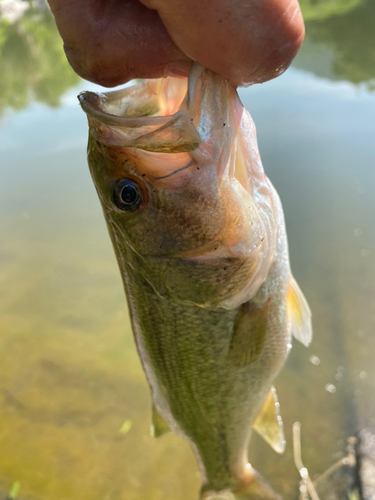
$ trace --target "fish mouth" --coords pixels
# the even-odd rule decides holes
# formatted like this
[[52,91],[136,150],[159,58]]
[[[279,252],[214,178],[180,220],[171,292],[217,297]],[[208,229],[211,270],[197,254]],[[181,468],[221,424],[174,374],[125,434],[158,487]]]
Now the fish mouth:
[[[172,78],[143,81],[125,89],[103,93],[84,92],[79,95],[79,101],[88,118],[90,133],[88,152],[90,168],[109,219],[127,235],[138,256],[144,254],[146,262],[150,256],[167,257],[174,266],[176,279],[169,287],[182,282],[196,283],[189,292],[192,301],[200,289],[200,276],[190,276],[197,270],[207,272],[208,282],[219,264],[222,282],[226,287],[218,302],[222,307],[231,308],[253,296],[267,275],[275,250],[277,232],[274,227],[273,194],[263,171],[256,143],[256,131],[250,116],[245,111],[236,91],[228,82],[209,70],[204,71],[194,64],[188,81]],[[140,223],[133,215],[129,220],[113,210],[113,200],[109,183],[124,177],[135,179],[147,192],[147,200]],[[247,268],[246,280],[235,284],[236,292],[231,291],[230,269],[237,267],[243,272]],[[207,304],[211,299],[201,297],[200,303]],[[146,226],[150,234],[150,238],[144,238]],[[225,258],[228,265],[220,267]]]
[[79,94],[78,99],[88,118],[91,133],[98,141],[107,145],[113,145],[134,148],[152,152],[174,153],[192,151],[198,148],[201,141],[200,136],[189,115],[183,103],[187,92],[187,80],[169,77],[161,80],[146,80],[126,88],[115,91],[100,93],[88,91]]
[[82,92],[78,97],[84,111],[89,114],[108,122],[119,124],[130,118],[160,117],[165,116],[172,115],[177,112],[182,101],[186,93],[187,87],[186,80],[168,77],[170,78],[154,80],[143,80],[121,89],[114,91],[96,93],[89,91]]

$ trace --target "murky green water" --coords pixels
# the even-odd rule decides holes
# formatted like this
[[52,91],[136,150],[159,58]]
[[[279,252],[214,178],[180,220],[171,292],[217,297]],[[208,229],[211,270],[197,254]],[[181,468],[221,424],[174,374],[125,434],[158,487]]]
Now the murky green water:
[[[0,498],[5,498],[15,481],[20,482],[19,499],[27,500],[196,500],[201,478],[188,444],[171,434],[155,441],[149,436],[150,394],[134,346],[118,270],[85,159],[87,124],[75,98],[78,91],[95,87],[77,79],[65,62],[58,37],[48,14],[30,11],[13,23],[0,20],[0,395]],[[302,0],[307,20],[307,40],[292,68],[278,80],[240,92],[257,125],[260,148],[266,172],[277,187],[285,209],[293,270],[308,299],[314,316],[314,342],[308,350],[295,342],[287,364],[276,382],[288,441],[285,456],[278,456],[254,435],[251,445],[252,463],[287,500],[297,498],[298,475],[293,464],[291,436],[292,422],[301,420],[303,457],[313,476],[324,472],[344,451],[345,438],[365,426],[375,432],[375,337],[375,91],[375,3],[371,0]]]

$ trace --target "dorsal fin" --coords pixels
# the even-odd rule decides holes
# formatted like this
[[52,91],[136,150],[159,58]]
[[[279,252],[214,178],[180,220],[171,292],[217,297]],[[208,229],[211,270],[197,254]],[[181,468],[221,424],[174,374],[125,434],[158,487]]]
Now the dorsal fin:
[[256,420],[253,425],[254,428],[277,453],[284,453],[286,443],[284,435],[283,424],[280,414],[278,400],[275,388],[272,387],[263,406]]
[[168,424],[165,420],[160,414],[156,408],[154,404],[152,406],[152,417],[151,434],[152,436],[157,438],[171,431],[171,430]]
[[312,339],[312,335],[311,312],[307,302],[295,279],[292,276],[290,282],[288,293],[288,299],[287,301],[288,311],[290,315],[291,323],[291,331],[294,337],[307,347],[310,343]]

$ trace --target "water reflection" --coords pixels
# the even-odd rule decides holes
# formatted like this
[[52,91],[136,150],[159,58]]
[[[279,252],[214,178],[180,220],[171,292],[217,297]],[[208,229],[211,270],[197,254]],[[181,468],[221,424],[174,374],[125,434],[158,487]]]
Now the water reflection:
[[63,51],[62,44],[50,12],[47,8],[30,7],[25,11],[24,15],[15,20],[11,21],[0,17],[0,117],[5,108],[9,107],[18,110],[24,108],[33,100],[45,103],[51,106],[59,106],[61,97],[68,88],[79,83],[79,78],[71,69],[67,62]]
[[294,63],[295,66],[313,72],[317,75],[325,78],[346,80],[355,84],[367,83],[368,90],[375,90],[375,28],[375,2],[371,0],[338,0],[328,1],[304,0],[301,4],[306,20],[306,40]]
[[366,0],[299,0],[299,3],[302,10],[305,21],[312,21],[323,20],[331,17],[345,14],[349,12],[365,1]]
[[[0,450],[0,499],[19,483],[19,500],[196,500],[201,480],[188,444],[171,434],[156,441],[149,436],[150,402],[148,389],[134,346],[118,270],[85,160],[87,125],[75,98],[79,90],[90,87],[84,81],[64,94],[66,88],[78,81],[65,62],[57,32],[48,14],[28,11],[26,17],[2,31],[0,114],[6,107],[21,108],[35,98],[54,106],[62,94],[62,108],[51,110],[37,102],[3,120],[0,136]],[[360,68],[362,82],[373,77],[373,32],[369,28],[375,12],[373,2],[309,2],[310,8],[321,4],[346,6],[323,19],[309,13],[307,44],[297,59],[296,66],[274,82],[242,91],[242,98],[257,124],[261,153],[266,170],[281,195],[285,211],[294,273],[308,298],[314,315],[314,341],[309,350],[295,342],[288,362],[276,383],[289,447],[280,458],[256,435],[251,443],[252,463],[286,499],[296,499],[299,478],[293,462],[291,428],[296,419],[302,422],[302,453],[313,479],[326,471],[344,453],[346,438],[365,426],[375,432],[375,374],[373,361],[375,320],[374,145],[375,96],[346,82],[328,81],[340,78],[353,82]],[[345,47],[345,58],[348,75],[337,73],[336,65],[341,47]]]

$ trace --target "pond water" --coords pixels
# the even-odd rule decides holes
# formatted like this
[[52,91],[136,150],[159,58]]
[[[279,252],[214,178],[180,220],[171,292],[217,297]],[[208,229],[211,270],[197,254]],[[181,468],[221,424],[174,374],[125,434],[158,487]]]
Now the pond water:
[[[0,499],[17,493],[20,500],[196,500],[200,484],[199,472],[188,443],[170,434],[156,441],[150,437],[150,394],[133,342],[120,276],[86,162],[87,123],[75,97],[80,90],[99,88],[77,78],[65,62],[59,38],[47,11],[28,8],[21,18],[0,21],[0,400]],[[371,0],[303,0],[308,38],[290,70],[277,80],[240,91],[243,102],[255,120],[264,167],[281,196],[285,212],[293,271],[313,311],[314,340],[308,350],[296,342],[276,385],[288,443],[284,456],[277,456],[260,438],[253,436],[250,449],[251,462],[285,499],[297,499],[299,478],[293,462],[291,427],[296,420],[302,423],[302,455],[312,477],[318,476],[344,454],[346,438],[364,427],[375,433],[375,216],[375,3]]]

